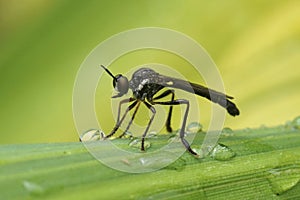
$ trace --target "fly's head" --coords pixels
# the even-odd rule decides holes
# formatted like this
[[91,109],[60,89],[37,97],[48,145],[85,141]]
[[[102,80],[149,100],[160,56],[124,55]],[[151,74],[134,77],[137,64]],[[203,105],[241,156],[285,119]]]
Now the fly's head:
[[111,98],[115,98],[120,97],[127,93],[129,88],[129,83],[127,77],[126,77],[121,74],[119,74],[115,76],[106,68],[102,65],[101,66],[113,79],[113,86],[118,93]]
[[113,98],[120,97],[127,93],[129,88],[129,83],[127,77],[124,76],[120,74],[118,74],[113,81],[113,86],[118,93],[117,95],[113,96]]

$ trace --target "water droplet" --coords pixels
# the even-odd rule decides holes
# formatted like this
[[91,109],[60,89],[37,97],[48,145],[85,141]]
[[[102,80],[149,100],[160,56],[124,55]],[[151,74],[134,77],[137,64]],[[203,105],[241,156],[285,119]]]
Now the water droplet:
[[146,165],[147,161],[145,158],[140,158],[140,161],[142,165]]
[[214,146],[212,145],[208,145],[206,148],[206,152],[211,152],[214,148]]
[[291,127],[291,121],[289,120],[285,122],[287,123],[284,124],[284,128],[287,129],[291,129],[292,125]]
[[199,155],[195,157],[202,159],[200,158],[204,158],[204,154],[202,149],[198,147],[195,147],[193,144],[191,147],[194,152],[198,154]]
[[269,182],[273,192],[277,195],[279,195],[288,190],[292,189],[300,180],[300,169],[284,169],[286,170],[278,169],[273,169],[269,171],[270,175],[268,177]]
[[[142,142],[138,139],[136,139],[132,141],[129,143],[130,148],[131,147],[140,149],[141,148],[141,144]],[[144,144],[144,148],[146,149],[150,148],[151,145],[149,141],[145,141]]]
[[225,136],[233,136],[234,135],[234,131],[230,128],[228,127],[226,127],[222,129],[222,135]]
[[145,158],[143,157],[139,159],[140,163],[144,166],[151,167],[156,166],[163,160],[159,157],[147,157]]
[[180,137],[177,135],[171,135],[168,140],[168,143],[179,142],[181,142]]
[[292,121],[290,125],[291,125],[292,129],[296,129],[299,130],[300,128],[300,116],[297,117]]
[[31,194],[36,195],[40,195],[44,193],[45,193],[45,189],[41,186],[35,183],[28,181],[23,181],[23,185],[26,190]]
[[[173,166],[172,169],[176,169],[175,168],[179,170],[179,168],[183,168],[185,166],[182,164],[183,160],[179,160],[177,164],[173,163],[176,162],[178,160],[178,156],[172,152],[168,151],[160,151],[160,153],[159,154],[155,153],[154,154],[150,152],[148,153],[150,154],[141,154],[141,157],[138,158],[139,164],[140,164],[145,167],[152,168],[154,169],[155,168],[159,166],[160,168],[163,167],[168,167],[170,164],[171,163],[177,166]],[[171,169],[170,167],[169,169]]]
[[132,132],[128,131],[126,131],[123,136],[123,138],[129,139],[127,138],[133,138],[133,136]]
[[235,152],[231,149],[225,145],[220,143],[218,144],[214,147],[210,153],[210,155],[213,159],[217,160],[224,161],[228,160],[234,157],[235,156]]
[[91,129],[81,134],[80,139],[80,141],[84,142],[89,141],[95,141],[103,139],[105,136],[105,134],[103,132],[96,129]]
[[147,138],[157,138],[157,132],[155,131],[150,131],[148,135],[147,133]]
[[194,122],[190,123],[187,127],[187,133],[196,133],[201,132],[203,127],[202,126],[200,123],[196,122]]

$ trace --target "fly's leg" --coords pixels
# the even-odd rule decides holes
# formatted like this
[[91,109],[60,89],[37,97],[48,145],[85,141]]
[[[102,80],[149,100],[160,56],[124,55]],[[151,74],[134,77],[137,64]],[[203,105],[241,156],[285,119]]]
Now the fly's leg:
[[156,102],[152,101],[151,103],[153,104],[168,105],[177,105],[184,104],[186,105],[186,109],[185,111],[183,120],[180,132],[180,138],[183,144],[188,151],[192,154],[196,156],[198,156],[198,154],[192,150],[188,142],[189,141],[186,141],[184,137],[185,133],[186,132],[184,132],[188,115],[188,113],[190,105],[188,100],[182,99],[178,99],[176,100],[169,101],[163,102]]
[[123,104],[131,102],[135,100],[134,98],[130,97],[131,98],[121,100],[119,103],[118,112],[117,118],[117,122],[119,122],[120,118],[121,111],[121,107]]
[[144,146],[145,138],[149,129],[150,126],[153,120],[156,113],[156,112],[155,108],[148,103],[144,101],[144,103],[147,107],[147,108],[151,110],[152,114],[152,115],[144,132],[142,136],[142,140],[141,149],[143,151],[145,150]]
[[[168,132],[172,132],[171,121],[172,113],[173,109],[173,105],[170,105],[168,115],[166,122],[166,128]],[[171,97],[171,101],[175,101],[174,100],[175,95],[174,90],[169,90],[171,89],[164,91],[163,93],[158,96],[154,98],[153,99],[153,100],[157,100],[167,96],[171,94],[172,95]]]
[[124,136],[130,127],[134,119],[138,109],[139,109],[140,103],[139,101],[138,104],[137,104],[131,119],[129,123],[128,124],[128,125],[125,130],[119,137],[120,138]]
[[113,136],[120,126],[124,120],[128,112],[136,106],[139,101],[137,101],[137,100],[132,103],[132,104],[128,106],[125,112],[120,120],[119,121],[120,111],[121,104],[125,103],[129,101],[130,101],[130,99],[126,99],[126,101],[122,100],[119,104],[118,119],[118,121],[117,121],[115,126],[111,132],[111,133],[106,136],[105,138],[109,138],[109,137]]

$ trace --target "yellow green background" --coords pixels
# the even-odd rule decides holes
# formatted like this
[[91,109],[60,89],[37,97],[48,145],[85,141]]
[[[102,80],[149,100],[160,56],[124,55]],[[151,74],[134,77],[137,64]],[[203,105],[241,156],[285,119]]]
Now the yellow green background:
[[[291,120],[300,114],[299,106],[300,72],[300,0],[269,0],[257,1],[235,0],[224,1],[170,0],[161,1],[157,0],[146,1],[136,0],[118,1],[40,0],[13,0],[9,1],[1,0],[0,5],[0,137],[0,143],[24,143],[47,142],[78,141],[78,137],[73,120],[72,111],[72,93],[77,71],[85,58],[94,47],[104,40],[113,35],[126,30],[141,27],[160,27],[172,29],[183,33],[193,38],[205,48],[215,62],[219,69],[227,92],[235,97],[235,102],[241,110],[241,115],[232,119],[228,114],[225,125],[235,129],[250,127],[258,127],[262,125],[270,126],[283,123],[287,120]],[[121,59],[118,64],[135,65],[144,62],[158,62],[164,59],[170,60],[167,55],[149,51],[142,54],[130,55]],[[112,90],[111,81],[108,77],[106,87],[107,92],[103,97],[109,100]],[[204,125],[209,119],[209,115],[201,114]],[[110,118],[107,122],[107,127],[113,127],[113,122]],[[98,110],[100,116],[110,111],[106,110]],[[180,67],[181,63],[173,60],[174,67]],[[205,106],[210,106],[207,101],[198,99]],[[195,82],[196,78],[190,78]]]

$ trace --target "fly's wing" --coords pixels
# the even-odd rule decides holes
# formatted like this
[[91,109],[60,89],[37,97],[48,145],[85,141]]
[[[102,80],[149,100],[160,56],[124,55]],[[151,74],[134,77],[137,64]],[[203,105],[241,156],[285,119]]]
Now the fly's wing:
[[161,75],[159,75],[160,84],[166,87],[169,87],[181,89],[188,92],[197,94],[198,95],[204,97],[213,102],[218,104],[226,109],[227,109],[228,113],[233,116],[239,115],[239,111],[235,104],[228,99],[233,99],[233,97],[227,95],[217,91],[208,88],[198,84],[179,79]]

